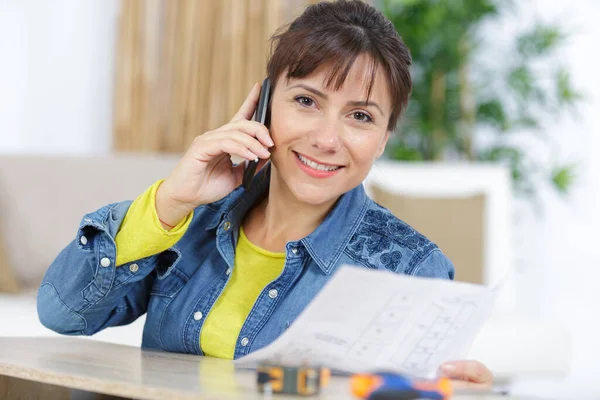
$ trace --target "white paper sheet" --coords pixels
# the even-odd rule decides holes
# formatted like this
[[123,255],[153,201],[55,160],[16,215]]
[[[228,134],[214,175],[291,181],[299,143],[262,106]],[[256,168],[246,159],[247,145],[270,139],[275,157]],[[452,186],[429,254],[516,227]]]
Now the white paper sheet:
[[496,291],[483,286],[437,279],[411,277],[387,272],[343,265],[288,329],[275,341],[268,346],[235,361],[238,365],[251,366],[263,361],[275,361],[283,363],[298,364],[305,362],[319,364],[338,371],[350,373],[383,370],[393,371],[423,378],[434,378],[440,364],[445,361],[464,359],[475,337],[492,310]]

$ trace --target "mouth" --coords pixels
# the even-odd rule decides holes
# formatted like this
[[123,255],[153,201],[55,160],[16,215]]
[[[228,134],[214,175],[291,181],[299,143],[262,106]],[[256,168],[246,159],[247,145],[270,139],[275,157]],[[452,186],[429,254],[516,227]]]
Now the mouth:
[[294,152],[297,160],[302,169],[310,175],[314,177],[321,178],[329,177],[333,175],[345,167],[340,165],[324,163],[313,159],[296,152]]
[[334,171],[344,167],[339,165],[323,163],[313,159],[309,158],[308,157],[296,152],[294,152],[299,160],[304,164],[316,170],[323,171]]

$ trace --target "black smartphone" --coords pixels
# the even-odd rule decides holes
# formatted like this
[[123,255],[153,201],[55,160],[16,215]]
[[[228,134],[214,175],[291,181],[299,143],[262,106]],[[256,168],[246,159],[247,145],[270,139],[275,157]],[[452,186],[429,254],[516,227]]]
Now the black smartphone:
[[[257,121],[269,127],[270,117],[270,107],[269,109],[271,94],[271,80],[267,77],[263,81],[257,106],[253,117],[253,121]],[[242,184],[244,189],[248,190],[254,177],[258,163],[258,161],[252,161],[246,160]]]

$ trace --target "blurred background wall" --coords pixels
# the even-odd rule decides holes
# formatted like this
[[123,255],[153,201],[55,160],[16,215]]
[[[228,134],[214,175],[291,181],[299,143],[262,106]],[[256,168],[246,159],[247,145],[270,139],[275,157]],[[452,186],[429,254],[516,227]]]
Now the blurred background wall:
[[112,140],[112,111],[115,52],[119,5],[118,0],[96,1],[59,0],[50,2],[34,0],[18,1],[0,1],[0,47],[2,51],[0,67],[0,153],[51,153],[55,154],[105,152],[110,151]]
[[[600,217],[600,160],[596,153],[600,146],[600,57],[597,50],[600,34],[597,18],[600,13],[600,3],[594,0],[519,1],[516,19],[499,20],[486,26],[485,33],[499,48],[522,27],[532,23],[534,17],[564,25],[570,36],[568,42],[557,55],[569,68],[574,86],[580,88],[585,97],[574,114],[546,121],[543,139],[556,145],[550,153],[522,140],[528,153],[544,158],[576,163],[576,179],[567,195],[560,195],[548,185],[540,185],[538,203],[517,199],[514,238],[518,279],[518,305],[529,315],[545,315],[557,318],[566,325],[573,336],[573,363],[568,378],[549,382],[528,381],[520,383],[523,390],[544,395],[583,398],[600,390],[600,383],[596,376],[600,363],[600,323],[596,318],[600,301],[600,266],[596,240]],[[119,19],[121,5],[119,0],[86,1],[74,0],[0,0],[0,154],[107,154],[118,148],[128,149],[128,141],[119,139],[119,128],[132,123],[124,107],[114,101],[115,82],[119,80],[118,68],[119,46]],[[250,88],[252,80],[258,80],[258,70],[239,79],[243,86],[237,96]],[[226,115],[209,120],[215,127]],[[165,142],[155,141],[168,149],[176,149]],[[225,105],[229,111],[235,102],[229,99]],[[496,47],[490,46],[488,55],[492,58]],[[204,127],[208,120],[201,120],[195,127]],[[283,20],[293,12],[285,8]],[[231,6],[231,2],[218,2],[223,7]],[[193,130],[186,133],[188,140],[194,134]]]

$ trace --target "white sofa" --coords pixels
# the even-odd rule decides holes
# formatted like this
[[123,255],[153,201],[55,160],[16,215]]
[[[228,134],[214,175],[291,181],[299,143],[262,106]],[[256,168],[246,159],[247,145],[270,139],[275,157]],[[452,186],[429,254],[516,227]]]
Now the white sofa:
[[[52,336],[56,334],[42,326],[38,320],[36,309],[36,290],[47,266],[63,247],[73,238],[82,215],[110,202],[134,198],[156,180],[167,176],[178,160],[177,155],[142,155],[121,154],[106,156],[37,157],[33,156],[0,156],[0,229],[4,234],[4,246],[10,263],[25,287],[23,291],[15,295],[0,293],[0,336]],[[513,287],[508,283],[496,312],[486,324],[474,343],[469,356],[488,364],[500,382],[508,382],[515,377],[560,377],[568,372],[570,357],[569,337],[564,328],[550,321],[532,321],[521,316],[514,301]],[[367,186],[373,182],[398,181],[399,177],[407,184],[393,184],[392,190],[414,192],[418,182],[433,182],[438,168],[393,165],[380,163],[366,182]],[[88,339],[140,346],[144,319],[142,317],[128,326],[107,329]],[[502,274],[498,270],[486,272],[486,283],[496,282]],[[495,204],[502,209],[502,202],[498,196],[508,196],[506,192],[496,190],[491,192],[496,197]],[[491,236],[504,243],[504,239],[496,233]],[[436,192],[427,188],[427,193],[434,196]],[[494,266],[499,263],[492,261],[485,264]],[[442,173],[443,181],[449,180]]]

